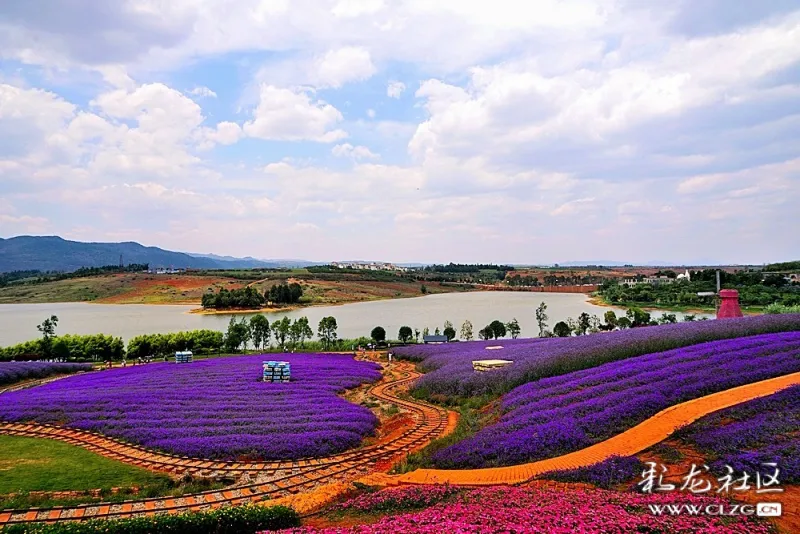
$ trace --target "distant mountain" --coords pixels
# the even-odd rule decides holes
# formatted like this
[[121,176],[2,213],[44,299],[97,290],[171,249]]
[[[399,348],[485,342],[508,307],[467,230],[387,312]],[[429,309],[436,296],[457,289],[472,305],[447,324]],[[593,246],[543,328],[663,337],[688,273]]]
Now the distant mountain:
[[250,258],[244,259],[218,259],[165,250],[157,247],[146,247],[136,242],[110,243],[88,243],[66,240],[56,236],[19,236],[6,239],[0,238],[0,272],[8,272],[18,270],[62,271],[68,272],[83,267],[96,267],[119,264],[121,254],[125,265],[135,263],[148,264],[152,267],[161,267],[211,269],[270,267],[269,263]]
[[571,267],[594,266],[600,266],[619,267],[624,266],[630,264],[630,263],[606,260],[597,260],[593,261],[574,261],[562,263],[560,262],[556,264],[560,267]]
[[[313,262],[304,260],[290,259],[259,259],[248,256],[243,258],[238,258],[230,256],[222,256],[214,254],[207,254],[187,253],[191,256],[199,258],[208,258],[222,262],[226,262],[226,266],[233,268],[283,268],[304,267],[315,265],[325,265],[325,263]],[[238,265],[235,267],[231,264]]]

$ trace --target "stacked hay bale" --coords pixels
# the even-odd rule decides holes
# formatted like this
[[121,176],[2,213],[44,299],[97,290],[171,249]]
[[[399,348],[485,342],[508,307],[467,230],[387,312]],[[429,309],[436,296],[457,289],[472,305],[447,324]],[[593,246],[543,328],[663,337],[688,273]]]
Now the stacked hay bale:
[[175,353],[175,363],[191,363],[193,360],[193,353],[190,351],[179,351]]
[[291,370],[290,363],[285,361],[262,361],[263,369],[263,380],[266,382],[289,382],[291,377]]

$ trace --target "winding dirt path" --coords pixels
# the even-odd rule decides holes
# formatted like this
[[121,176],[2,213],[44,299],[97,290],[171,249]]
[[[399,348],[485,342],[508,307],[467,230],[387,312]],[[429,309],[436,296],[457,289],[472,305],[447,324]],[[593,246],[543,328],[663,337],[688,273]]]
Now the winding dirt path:
[[398,476],[376,475],[370,478],[373,483],[390,485],[403,484],[424,484],[445,483],[472,486],[522,483],[546,472],[572,469],[596,464],[612,456],[629,456],[640,452],[662,441],[678,429],[710,413],[744,402],[775,393],[788,387],[800,384],[800,372],[782,376],[736,387],[675,405],[660,412],[636,426],[607,440],[575,452],[549,459],[515,466],[467,470],[452,470],[422,469]]
[[246,463],[213,461],[164,454],[126,443],[91,432],[47,425],[16,423],[0,423],[0,434],[52,439],[78,446],[106,457],[155,471],[167,472],[175,475],[218,476],[237,478],[237,484],[231,488],[178,497],[151,498],[114,503],[101,503],[44,509],[0,511],[0,525],[26,522],[128,517],[136,515],[206,509],[275,499],[312,491],[320,486],[352,481],[376,470],[376,464],[390,464],[453,430],[456,421],[453,413],[442,408],[400,397],[419,376],[411,363],[395,362],[386,369],[384,378],[370,389],[370,396],[394,404],[408,412],[414,420],[414,425],[398,435],[393,435],[375,444],[332,456],[291,461]]

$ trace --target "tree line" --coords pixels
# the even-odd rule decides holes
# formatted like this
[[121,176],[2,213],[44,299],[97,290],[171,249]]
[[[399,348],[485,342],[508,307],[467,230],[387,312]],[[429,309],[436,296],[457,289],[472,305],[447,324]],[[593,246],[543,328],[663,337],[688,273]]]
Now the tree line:
[[243,288],[230,290],[223,288],[216,293],[210,292],[203,295],[201,302],[202,308],[223,309],[237,308],[246,309],[258,309],[268,305],[294,304],[299,302],[303,294],[303,290],[299,283],[283,284],[275,284],[262,294],[255,287],[249,286]]
[[98,267],[82,267],[74,271],[68,273],[57,271],[25,270],[12,271],[0,274],[0,287],[18,284],[31,285],[54,281],[123,272],[139,272],[149,270],[149,264],[141,264],[133,263],[125,266],[121,269],[118,265],[110,265]]
[[[716,292],[716,269],[689,272],[691,281],[681,280],[670,283],[652,285],[648,283],[640,283],[632,286],[620,285],[617,281],[608,280],[599,287],[599,294],[607,303],[620,305],[633,304],[645,305],[650,304],[684,306],[697,306],[714,307],[714,296],[698,296],[699,292]],[[765,275],[756,271],[744,271],[729,273],[722,271],[720,275],[721,287],[725,289],[736,289],[739,293],[739,301],[742,306],[766,306],[772,304],[780,304],[789,306],[800,305],[800,285],[787,281],[782,275],[770,274]],[[663,272],[666,277],[673,278],[670,272]]]

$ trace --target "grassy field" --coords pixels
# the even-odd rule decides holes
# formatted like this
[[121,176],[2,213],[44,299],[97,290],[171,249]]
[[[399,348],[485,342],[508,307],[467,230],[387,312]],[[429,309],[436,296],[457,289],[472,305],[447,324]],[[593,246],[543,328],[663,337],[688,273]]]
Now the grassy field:
[[[235,289],[250,285],[262,292],[278,282],[297,281],[303,286],[304,292],[302,303],[306,305],[329,305],[380,299],[399,298],[422,295],[420,283],[406,278],[396,277],[372,280],[348,274],[316,276],[300,269],[290,271],[266,273],[258,277],[256,272],[222,272],[217,275],[208,272],[193,274],[160,275],[140,273],[118,273],[24,285],[15,284],[0,289],[0,304],[21,303],[90,302],[118,304],[200,304],[202,295],[210,289],[217,292],[220,288]],[[441,286],[437,283],[426,284],[429,294],[464,290],[455,286]]]
[[154,473],[105,458],[77,447],[51,440],[1,435],[0,440],[0,495],[33,491],[48,491],[87,490],[103,488],[156,485],[161,485],[169,478]]

